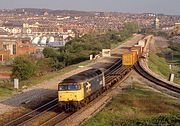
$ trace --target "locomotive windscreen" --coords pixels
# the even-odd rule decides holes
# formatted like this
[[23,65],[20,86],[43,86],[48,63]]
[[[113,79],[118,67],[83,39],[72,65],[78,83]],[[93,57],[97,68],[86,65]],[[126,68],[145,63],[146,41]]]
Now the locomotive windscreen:
[[65,84],[59,85],[59,89],[60,91],[73,90],[80,90],[81,89],[80,85],[75,84],[71,83],[73,84]]

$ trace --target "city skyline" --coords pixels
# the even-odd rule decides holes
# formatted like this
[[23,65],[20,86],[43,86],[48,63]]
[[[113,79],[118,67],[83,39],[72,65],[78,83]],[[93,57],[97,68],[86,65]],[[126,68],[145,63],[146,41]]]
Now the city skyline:
[[136,0],[136,2],[132,2],[131,0],[123,0],[119,1],[115,0],[108,1],[110,0],[88,0],[78,0],[74,1],[70,0],[65,0],[53,1],[52,3],[52,0],[33,0],[29,1],[19,0],[13,0],[13,2],[10,0],[2,0],[0,3],[0,9],[5,9],[24,8],[44,8],[58,10],[70,10],[89,11],[99,11],[116,12],[135,13],[158,13],[174,15],[180,15],[180,7],[179,9],[180,1],[178,0],[171,0],[173,1],[165,0],[146,0],[148,1],[140,0]]

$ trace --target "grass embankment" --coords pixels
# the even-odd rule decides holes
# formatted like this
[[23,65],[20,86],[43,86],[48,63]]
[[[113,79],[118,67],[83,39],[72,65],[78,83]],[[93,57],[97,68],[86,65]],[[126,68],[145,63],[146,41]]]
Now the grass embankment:
[[173,65],[172,70],[172,71],[175,75],[175,79],[174,82],[180,84],[180,43],[176,43],[170,42],[170,46],[169,47],[165,52],[167,53],[168,61],[169,63]]
[[154,52],[150,52],[149,54],[148,63],[149,68],[154,72],[158,74],[167,79],[168,79],[171,72],[167,63],[165,59],[165,58],[159,56],[155,53]]
[[[178,84],[180,84],[180,46],[179,48],[180,44],[178,43],[168,43],[171,45],[167,48],[163,49],[163,51],[159,51],[161,50],[157,47],[156,46],[156,51],[154,52],[151,51],[149,54],[148,65],[151,70],[156,73],[160,75],[166,79],[169,79],[170,73],[176,74],[175,75],[174,82]],[[172,64],[172,68],[170,71],[169,67],[169,64]]]
[[159,93],[153,91],[145,87],[138,83],[134,82],[132,88],[130,86],[124,89],[122,93],[115,96],[112,99],[105,107],[101,112],[97,113],[94,117],[90,118],[87,122],[85,122],[84,126],[137,126],[135,125],[142,126],[167,125],[177,126],[180,125],[180,101],[170,98]]
[[178,84],[180,84],[180,63],[179,66],[175,66],[171,69],[173,69],[173,73],[175,74],[174,82]]
[[11,96],[12,95],[14,91],[10,89],[4,88],[0,88],[0,97],[4,97]]
[[[180,84],[180,65],[178,66],[179,65],[175,66],[172,66],[172,68],[170,71],[168,63],[165,59],[166,58],[160,57],[156,54],[152,52],[150,52],[149,55],[148,65],[151,70],[156,73],[160,75],[166,79],[168,80],[170,75],[170,73],[174,73],[175,75],[174,82],[178,84]],[[170,61],[169,64],[171,64]],[[178,62],[174,63],[177,64],[177,63]]]

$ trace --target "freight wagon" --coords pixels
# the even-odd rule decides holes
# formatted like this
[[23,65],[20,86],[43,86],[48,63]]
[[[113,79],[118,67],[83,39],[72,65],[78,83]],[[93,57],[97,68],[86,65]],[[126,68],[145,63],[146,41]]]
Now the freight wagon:
[[138,56],[137,53],[138,52],[132,51],[125,53],[122,55],[122,65],[131,66],[129,65],[134,65],[137,60],[138,57],[136,56]]

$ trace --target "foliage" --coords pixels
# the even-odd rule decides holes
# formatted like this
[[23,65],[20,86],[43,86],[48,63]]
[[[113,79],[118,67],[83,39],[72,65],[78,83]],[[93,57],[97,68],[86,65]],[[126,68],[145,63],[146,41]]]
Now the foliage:
[[176,126],[180,125],[180,114],[173,115],[169,114],[165,115],[161,115],[156,117],[156,116],[151,118],[141,119],[133,119],[135,120],[130,119],[124,120],[120,120],[113,122],[112,123],[113,126],[120,126],[118,125],[127,126],[132,126],[130,125],[137,126],[152,126],[156,125],[163,126],[163,125]]
[[45,58],[54,57],[58,56],[57,55],[56,51],[52,48],[48,47],[45,47],[43,50],[43,54]]
[[176,51],[180,53],[180,43],[175,43],[171,42],[169,48],[170,48],[174,51]]
[[111,30],[105,34],[96,34],[84,35],[84,36],[80,38],[80,37],[74,39],[67,43],[64,48],[60,48],[60,54],[64,54],[61,57],[61,62],[65,63],[66,66],[69,65],[83,61],[88,59],[90,54],[96,55],[100,53],[103,48],[111,48],[111,44],[116,43],[118,43],[126,39],[132,35],[134,33],[138,31],[138,25],[135,23],[127,23],[124,25],[124,29],[120,31],[115,31]]
[[176,125],[180,125],[180,113],[179,115],[180,110],[179,109],[180,101],[166,96],[160,93],[155,92],[142,84],[136,83],[138,82],[134,82],[133,81],[132,86],[128,86],[123,88],[120,93],[113,97],[111,101],[98,113],[93,117],[91,118],[86,122],[85,122],[84,126],[94,126],[92,125],[101,126],[150,126],[159,125],[157,126],[164,125],[170,125],[174,126]]
[[51,72],[52,71],[51,64],[52,61],[51,58],[42,58],[38,59],[38,61],[36,63],[36,64],[38,68],[36,75],[39,76],[46,74],[47,72]]
[[38,68],[34,65],[36,64],[31,63],[33,62],[25,56],[19,56],[15,58],[14,61],[12,68],[13,66],[12,74],[12,78],[17,78],[21,80],[25,80],[33,76],[33,74],[34,76],[37,69]]

